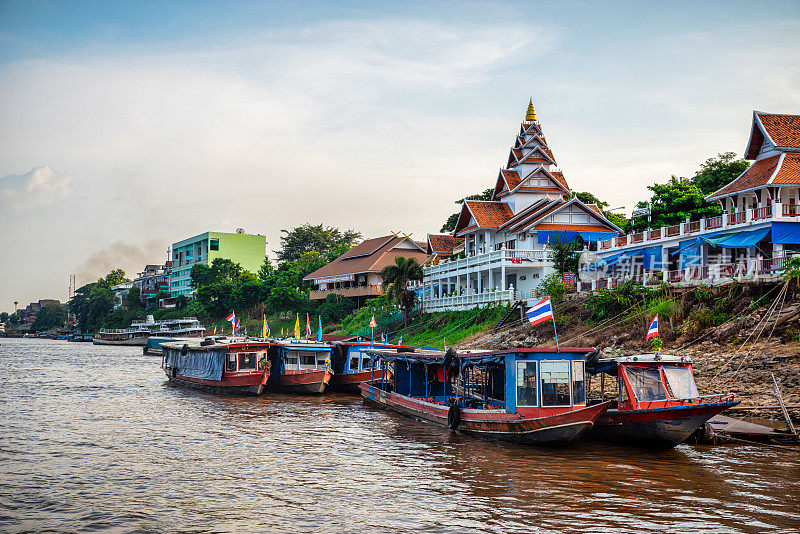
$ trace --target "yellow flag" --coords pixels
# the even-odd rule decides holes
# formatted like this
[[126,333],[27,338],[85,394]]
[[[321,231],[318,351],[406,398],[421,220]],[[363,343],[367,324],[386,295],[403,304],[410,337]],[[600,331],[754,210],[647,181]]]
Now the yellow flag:
[[267,338],[269,335],[269,329],[266,317],[266,315],[264,315],[262,330],[262,338]]
[[213,335],[216,335],[216,330],[217,330],[216,326],[214,326]]
[[300,331],[299,314],[297,314],[296,322],[295,324],[294,331],[294,335],[295,339],[300,339]]

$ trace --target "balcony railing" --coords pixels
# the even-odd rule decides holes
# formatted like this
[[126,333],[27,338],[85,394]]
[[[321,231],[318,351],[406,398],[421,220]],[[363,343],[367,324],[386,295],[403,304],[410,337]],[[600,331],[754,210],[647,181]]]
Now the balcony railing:
[[789,217],[795,217],[800,216],[800,205],[794,204],[782,204],[782,215]]
[[320,290],[312,290],[309,295],[310,300],[320,300],[325,299],[327,295],[334,294],[350,297],[375,296],[382,294],[382,290],[380,286],[374,285],[367,285],[365,286]]
[[728,225],[732,225],[744,223],[746,220],[746,211],[740,211],[742,212],[730,213],[727,215]]
[[497,266],[504,264],[509,267],[519,264],[524,265],[532,263],[543,262],[549,260],[551,256],[551,252],[547,250],[531,250],[509,249],[503,249],[484,253],[472,255],[465,258],[454,260],[447,259],[442,261],[435,265],[431,265],[423,267],[426,278],[432,276],[475,267],[484,266],[491,264],[497,264]]
[[771,218],[772,216],[772,205],[758,208],[753,208],[753,219],[755,220]]
[[459,295],[435,298],[423,299],[423,308],[427,311],[442,309],[469,308],[478,306],[506,302],[515,300],[515,291],[513,287],[506,290],[486,291],[480,293],[472,291]]
[[640,232],[631,235],[631,243],[640,243],[644,241],[644,233]]
[[680,234],[680,225],[673,225],[675,226],[670,226],[665,228],[665,235],[668,237],[676,236]]
[[654,230],[649,230],[647,233],[647,240],[649,241],[659,239],[662,237],[662,230],[663,229],[659,228]]
[[723,225],[723,215],[709,218],[706,221],[706,229],[712,229],[721,228]]
[[693,221],[685,224],[685,233],[693,233],[701,230],[701,222],[699,221]]

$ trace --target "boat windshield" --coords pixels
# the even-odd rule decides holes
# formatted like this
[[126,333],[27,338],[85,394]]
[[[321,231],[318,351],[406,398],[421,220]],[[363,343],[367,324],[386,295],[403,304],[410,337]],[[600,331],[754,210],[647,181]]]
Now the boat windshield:
[[689,399],[698,397],[698,392],[691,371],[688,367],[673,367],[663,366],[663,371],[667,381],[671,397],[675,399]]
[[536,361],[517,361],[517,406],[538,406],[537,390]]
[[540,365],[542,406],[568,406],[571,404],[570,399],[570,361],[542,361]]
[[666,400],[666,391],[662,381],[660,372],[657,367],[626,367],[626,372],[635,396],[638,401],[643,402]]

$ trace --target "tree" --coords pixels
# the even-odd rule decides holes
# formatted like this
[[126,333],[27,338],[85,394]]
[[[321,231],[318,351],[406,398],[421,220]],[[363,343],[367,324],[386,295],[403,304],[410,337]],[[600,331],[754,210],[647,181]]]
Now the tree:
[[281,229],[281,233],[286,234],[281,236],[281,249],[277,253],[279,262],[289,262],[298,260],[306,252],[316,252],[325,257],[327,261],[331,261],[356,244],[362,238],[362,234],[351,229],[342,231],[334,227],[324,227],[323,224],[313,225],[307,223],[290,230]]
[[578,238],[571,242],[559,238],[556,233],[551,239],[548,245],[552,255],[552,260],[554,268],[560,275],[566,272],[577,272],[579,255],[579,251],[584,247],[582,241]]
[[317,311],[325,323],[335,322],[339,322],[356,309],[356,303],[351,299],[338,294],[328,294],[324,302],[319,307]]
[[185,295],[181,294],[176,297],[176,303],[175,301],[176,307],[177,309],[181,310],[185,309],[188,303],[188,299]]
[[67,310],[65,306],[57,303],[51,303],[44,306],[37,314],[36,318],[31,326],[31,330],[35,332],[43,331],[62,326],[65,324],[67,317]]
[[5,323],[8,321],[9,315],[7,312],[0,312],[0,323]]
[[126,272],[124,270],[117,268],[108,273],[103,280],[110,287],[126,282],[132,281],[125,276]]
[[596,204],[605,218],[620,228],[625,228],[629,222],[627,218],[622,215],[613,212],[606,209],[609,205],[609,203],[602,201],[592,194],[588,192],[577,192],[573,194],[584,204]]
[[408,314],[413,308],[415,297],[415,293],[407,288],[409,282],[413,281],[422,280],[423,276],[422,268],[414,258],[407,258],[399,256],[395,258],[395,265],[390,265],[383,268],[381,272],[384,287],[386,287],[386,293],[390,300],[397,302],[404,309],[404,323],[407,327]]
[[[479,200],[488,201],[492,199],[494,192],[494,188],[489,188],[478,194],[474,194],[466,197],[467,198],[455,201],[455,203],[461,205],[466,200]],[[461,212],[461,210],[449,216],[448,218],[440,230],[440,232],[446,233],[450,233],[454,231]]]
[[[651,218],[650,227],[655,228],[679,224],[688,218],[695,219],[718,215],[722,212],[719,206],[706,203],[704,194],[692,181],[681,179],[673,175],[666,184],[653,184],[647,188],[654,193],[650,200]],[[631,230],[640,231],[648,227],[647,216],[642,216],[631,219]],[[648,202],[638,202],[637,207],[648,207]]]
[[137,286],[132,286],[129,290],[125,297],[125,307],[129,310],[138,310],[142,308],[140,297],[140,290]]
[[723,187],[731,182],[749,167],[749,163],[743,159],[737,159],[736,153],[732,152],[719,153],[716,158],[710,158],[701,164],[700,168],[692,178],[692,181],[702,192],[706,196]]
[[263,283],[267,283],[270,277],[275,271],[274,267],[271,262],[268,256],[265,256],[264,261],[259,269],[257,274],[259,279]]
[[17,325],[19,322],[19,316],[18,312],[14,312],[16,313],[10,315],[9,318],[9,324],[13,325]]

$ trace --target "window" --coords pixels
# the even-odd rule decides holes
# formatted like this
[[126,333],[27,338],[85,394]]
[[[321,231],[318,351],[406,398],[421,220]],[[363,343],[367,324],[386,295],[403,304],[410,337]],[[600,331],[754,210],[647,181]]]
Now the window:
[[570,406],[570,361],[541,361],[542,406]]
[[329,352],[325,351],[320,351],[316,353],[317,365],[319,368],[323,368],[327,365],[326,360],[328,360],[329,356]]
[[671,367],[665,366],[662,368],[668,384],[670,396],[675,399],[690,399],[698,397],[698,392],[691,372],[688,367]]
[[625,371],[627,375],[636,399],[641,402],[646,402],[662,400],[666,400],[666,391],[664,387],[658,367],[626,367]]
[[366,370],[370,368],[371,362],[371,361],[370,357],[366,355],[362,355],[362,370]]
[[296,367],[298,364],[298,355],[297,351],[287,351],[285,358],[287,367]]
[[240,371],[247,370],[256,370],[256,357],[255,353],[239,353],[238,358],[238,367]]
[[584,367],[584,361],[572,361],[572,384],[573,404],[586,404],[585,380]]
[[517,361],[517,373],[516,377],[517,383],[517,406],[538,406],[537,391],[536,362]]
[[315,357],[314,353],[308,353],[304,354],[300,354],[300,361],[301,365],[315,367]]
[[350,365],[349,369],[352,371],[357,371],[358,369],[359,364],[359,360],[358,356],[355,356],[350,358]]
[[258,369],[263,371],[266,367],[267,357],[266,353],[262,352],[258,354]]
[[219,249],[219,239],[210,239],[209,249],[213,251],[218,251]]
[[236,354],[227,354],[226,363],[226,371],[229,372],[235,372],[237,367],[236,366]]

